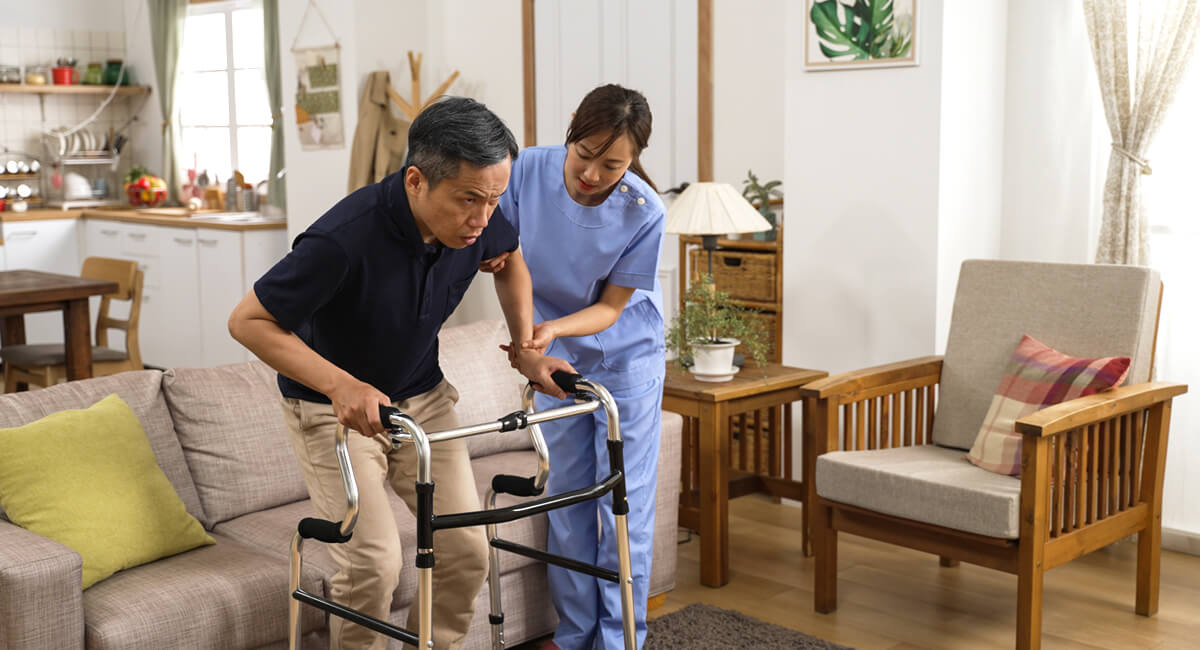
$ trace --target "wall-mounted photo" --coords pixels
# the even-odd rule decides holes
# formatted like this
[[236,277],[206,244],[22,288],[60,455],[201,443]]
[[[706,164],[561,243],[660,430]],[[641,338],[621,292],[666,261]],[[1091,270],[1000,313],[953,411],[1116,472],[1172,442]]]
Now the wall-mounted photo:
[[917,41],[916,0],[807,0],[805,43],[805,69],[809,71],[908,66],[917,65]]

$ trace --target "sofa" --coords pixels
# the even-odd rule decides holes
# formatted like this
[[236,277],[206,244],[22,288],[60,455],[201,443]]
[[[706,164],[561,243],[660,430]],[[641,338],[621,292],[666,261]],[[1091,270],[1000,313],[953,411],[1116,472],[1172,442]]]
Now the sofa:
[[[188,510],[217,542],[117,573],[81,591],[81,559],[73,550],[0,519],[0,649],[286,648],[290,543],[297,522],[314,514],[281,415],[275,373],[262,362],[201,369],[146,370],[62,384],[42,390],[0,395],[0,427],[19,426],[60,410],[84,408],[114,392],[126,401],[140,419],[159,465]],[[497,346],[509,338],[502,321],[481,321],[443,330],[440,339],[442,369],[462,395],[456,409],[462,423],[489,421],[521,408],[522,377],[510,368]],[[556,624],[543,565],[522,557],[501,553],[506,642],[512,645],[550,633]],[[675,586],[681,418],[664,412],[650,595],[662,594]],[[533,474],[537,460],[524,430],[471,438],[469,444],[481,500],[493,474]],[[405,570],[393,599],[392,623],[403,626],[416,595],[415,522],[403,502],[394,496],[393,508],[402,536]],[[310,540],[304,547],[302,589],[326,597],[335,566],[326,545]],[[499,526],[500,536],[544,549],[548,521],[544,514]],[[327,648],[327,617],[317,609],[303,606],[304,648]],[[486,585],[478,597],[467,648],[490,648]],[[498,506],[519,500],[502,494]]]

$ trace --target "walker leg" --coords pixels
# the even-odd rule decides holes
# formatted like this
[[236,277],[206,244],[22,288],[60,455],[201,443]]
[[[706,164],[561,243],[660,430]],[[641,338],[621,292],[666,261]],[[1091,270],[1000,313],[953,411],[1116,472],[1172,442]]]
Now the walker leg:
[[301,636],[300,602],[293,595],[299,587],[301,568],[300,546],[302,539],[297,531],[293,537],[291,548],[288,609],[288,625],[289,635],[288,646],[289,650],[300,650]]
[[[489,523],[486,527],[486,534],[489,544],[489,576],[488,581],[490,608],[489,621],[491,628],[492,646],[493,650],[504,650],[505,646],[503,625],[504,621],[502,606],[500,579],[499,549],[491,545],[492,541],[496,539],[496,526]],[[495,494],[490,488],[486,494],[485,509],[493,509],[495,504]]]
[[617,533],[619,586],[621,595],[622,616],[625,646],[626,650],[636,650],[636,635],[635,612],[633,592],[633,581],[631,569],[631,560],[628,536],[628,530],[627,515],[621,514],[615,516],[615,524]]

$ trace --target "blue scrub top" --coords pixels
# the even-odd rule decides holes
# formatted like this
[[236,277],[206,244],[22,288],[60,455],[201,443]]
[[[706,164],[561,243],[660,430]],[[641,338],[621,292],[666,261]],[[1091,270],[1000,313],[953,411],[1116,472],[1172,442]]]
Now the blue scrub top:
[[586,376],[604,379],[610,389],[632,384],[663,373],[664,333],[661,288],[656,280],[665,224],[665,209],[657,193],[635,173],[628,170],[604,202],[597,206],[581,206],[570,197],[562,180],[567,148],[563,146],[533,147],[521,152],[514,164],[507,191],[500,197],[500,209],[519,234],[522,253],[532,276],[536,322],[559,318],[596,303],[608,282],[636,290],[615,325],[595,335],[557,339],[546,353],[565,359]]

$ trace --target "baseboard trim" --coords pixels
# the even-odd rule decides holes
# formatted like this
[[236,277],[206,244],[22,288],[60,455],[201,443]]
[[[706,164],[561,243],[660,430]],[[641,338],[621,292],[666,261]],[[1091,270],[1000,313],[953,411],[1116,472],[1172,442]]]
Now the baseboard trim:
[[1162,530],[1162,548],[1183,553],[1200,556],[1200,533],[1195,532],[1164,527]]

